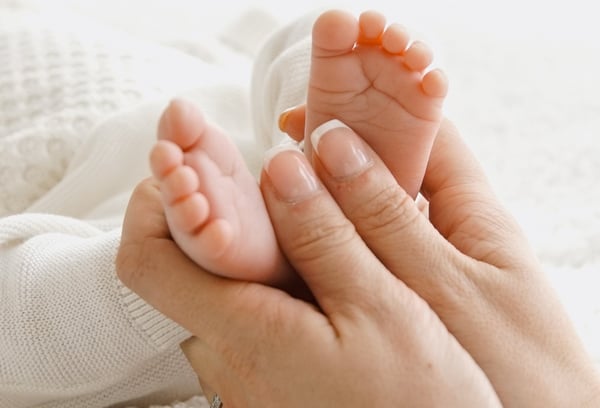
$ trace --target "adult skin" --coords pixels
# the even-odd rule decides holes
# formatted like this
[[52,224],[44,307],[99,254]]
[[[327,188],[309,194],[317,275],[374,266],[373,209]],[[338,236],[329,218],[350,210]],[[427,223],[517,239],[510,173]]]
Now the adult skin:
[[[445,324],[485,371],[505,406],[556,407],[572,406],[591,407],[600,406],[600,376],[583,346],[568,316],[518,225],[497,199],[478,162],[461,139],[457,130],[450,121],[444,120],[438,133],[421,192],[429,200],[429,222],[413,215],[394,222],[404,211],[413,212],[412,205],[401,192],[385,193],[387,186],[378,187],[383,194],[380,202],[370,202],[366,196],[358,213],[345,210],[347,216],[356,226],[360,234],[388,268],[429,303]],[[339,190],[339,184],[318,167],[317,172],[342,208],[352,201],[352,194],[360,197],[364,193],[359,183],[352,181],[353,191]],[[300,106],[286,113],[286,120],[279,125],[296,141],[303,140],[305,107]],[[386,200],[393,204],[403,201],[395,210]]]
[[[488,379],[424,301],[391,274],[370,252],[346,219],[343,233],[334,233],[335,239],[313,248],[328,256],[311,256],[300,245],[286,253],[298,261],[295,266],[313,292],[321,310],[280,290],[258,284],[229,280],[205,272],[182,253],[170,237],[156,185],[150,179],[138,187],[132,197],[127,213],[122,244],[117,263],[121,279],[158,309],[189,329],[196,336],[183,347],[203,384],[204,393],[211,396],[211,389],[217,390],[226,407],[412,406],[499,407],[499,401]],[[339,209],[327,194],[294,204],[307,221],[315,212],[323,214],[335,212],[340,220],[344,219]],[[291,234],[294,225],[288,224],[283,235]],[[299,160],[306,160],[300,151],[292,153]],[[335,245],[337,239],[345,241],[346,245]]]
[[[444,123],[434,147],[423,190],[430,203],[430,219],[425,218],[372,151],[352,131],[338,128],[327,133],[318,143],[313,161],[320,183],[300,153],[283,151],[269,162],[260,182],[283,251],[310,288],[318,303],[318,309],[281,291],[256,284],[230,281],[204,272],[183,255],[169,237],[155,187],[149,181],[142,183],[133,195],[125,221],[117,268],[120,278],[148,302],[190,330],[198,338],[184,348],[199,376],[220,394],[226,406],[316,406],[334,401],[341,406],[436,406],[498,406],[498,401],[481,372],[455,340],[466,349],[487,375],[505,406],[597,406],[599,379],[572,326],[513,219],[499,205],[474,158],[448,123]],[[343,152],[355,156],[360,149],[363,155],[362,166],[339,168]]]
[[[121,248],[117,262],[120,279],[152,304],[190,330],[196,338],[183,347],[200,378],[220,395],[225,407],[398,406],[499,407],[499,401],[489,381],[467,352],[458,343],[427,304],[388,271],[366,246],[313,174],[313,180],[318,189],[315,194],[278,201],[276,212],[294,211],[297,223],[287,223],[279,233],[293,238],[284,243],[284,250],[311,290],[320,308],[275,288],[225,279],[205,272],[185,256],[170,238],[156,186],[151,180],[141,184],[133,195],[127,212]],[[295,235],[301,226],[314,222],[314,214],[330,215],[345,226],[338,232],[327,227],[310,234]],[[274,158],[270,168],[284,179],[288,161],[284,154]],[[300,151],[294,151],[291,165],[302,164],[309,170],[305,157]],[[333,232],[331,239],[318,239],[326,231]]]

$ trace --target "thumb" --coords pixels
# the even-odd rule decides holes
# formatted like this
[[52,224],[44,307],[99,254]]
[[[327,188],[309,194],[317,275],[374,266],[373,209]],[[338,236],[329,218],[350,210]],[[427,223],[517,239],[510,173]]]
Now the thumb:
[[429,216],[431,222],[441,234],[461,252],[473,258],[502,268],[512,266],[507,264],[509,259],[514,259],[513,253],[523,253],[523,248],[527,248],[528,244],[517,223],[501,204],[490,185],[480,164],[468,147],[460,137],[457,128],[449,121],[444,119],[437,136],[431,154],[423,183],[422,192],[429,201]]

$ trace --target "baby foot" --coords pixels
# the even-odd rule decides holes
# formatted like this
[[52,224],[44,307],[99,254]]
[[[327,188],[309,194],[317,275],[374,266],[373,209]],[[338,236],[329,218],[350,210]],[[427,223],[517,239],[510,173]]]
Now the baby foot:
[[387,27],[384,16],[375,12],[365,12],[357,19],[348,13],[340,11],[327,11],[319,17],[313,27],[311,67],[307,100],[305,145],[310,158],[309,135],[316,127],[332,119],[339,119],[363,137],[370,146],[378,153],[394,175],[399,184],[414,198],[420,188],[432,145],[442,118],[442,105],[448,88],[446,76],[439,70],[425,71],[432,61],[432,54],[429,48],[421,42],[410,43],[409,34],[400,25],[394,24]]
[[159,183],[167,220],[172,236],[181,249],[195,262],[214,273],[237,279],[274,284],[281,281],[286,272],[286,263],[279,249],[257,182],[246,167],[242,156],[233,143],[222,130],[206,121],[199,110],[190,103],[175,99],[164,112],[159,125],[159,140],[151,151],[150,162],[152,170]]

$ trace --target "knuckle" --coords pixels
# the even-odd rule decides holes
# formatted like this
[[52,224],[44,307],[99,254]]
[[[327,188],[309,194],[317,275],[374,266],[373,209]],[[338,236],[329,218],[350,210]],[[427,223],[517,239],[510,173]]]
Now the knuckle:
[[365,197],[358,205],[351,210],[349,217],[353,220],[360,230],[369,233],[380,233],[383,231],[398,231],[413,223],[421,214],[416,207],[411,196],[409,195],[397,185],[391,185],[379,191],[374,195]]
[[320,256],[324,253],[329,253],[338,248],[346,248],[351,241],[356,238],[356,231],[354,225],[348,221],[345,217],[336,217],[329,214],[320,214],[312,217],[308,220],[301,222],[298,227],[298,233],[289,238],[290,252],[297,260],[310,260]]
[[[440,255],[433,253],[430,259],[436,259],[439,261],[432,261],[428,268],[430,270],[442,272],[433,274],[424,281],[420,291],[422,296],[426,299],[432,308],[443,317],[454,317],[463,315],[473,308],[473,302],[481,297],[481,289],[478,280],[478,275],[481,271],[481,266],[469,259],[461,256],[453,252],[445,252]],[[446,261],[440,262],[441,258]]]

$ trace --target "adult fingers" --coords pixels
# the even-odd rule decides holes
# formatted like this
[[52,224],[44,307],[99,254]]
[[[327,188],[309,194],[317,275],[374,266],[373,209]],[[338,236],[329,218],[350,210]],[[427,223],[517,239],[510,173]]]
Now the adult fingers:
[[518,225],[500,203],[488,182],[480,164],[460,137],[458,131],[448,120],[444,120],[441,126],[434,144],[424,180],[422,191],[429,201],[429,213],[431,221],[442,235],[463,253],[473,258],[496,266],[500,268],[530,267],[532,265],[519,265],[521,259],[531,259],[531,257],[514,257],[515,253],[524,253],[523,249],[529,247]]
[[280,115],[278,123],[280,130],[285,133],[298,142],[302,141],[304,139],[304,135],[306,112],[306,105],[303,104],[289,109],[285,111]]
[[[458,315],[464,311],[476,315],[479,310],[476,287],[464,271],[473,268],[474,261],[463,255],[444,239],[421,212],[414,200],[399,185],[385,165],[362,139],[339,121],[330,121],[318,127],[311,136],[314,170],[330,194],[324,191],[304,156],[298,152],[281,153],[268,161],[262,181],[263,192],[281,247],[300,275],[304,278],[342,338],[347,331],[345,322],[367,322],[373,332],[390,330],[408,341],[414,340],[415,328],[421,327],[415,320],[415,307],[410,305],[410,299],[425,300],[446,324],[448,315]],[[361,239],[357,241],[355,231],[346,227],[348,222],[352,223]],[[383,262],[386,268],[381,269],[377,261]],[[455,325],[446,326],[453,332]],[[403,290],[407,286],[415,292]],[[466,336],[474,330],[466,330]],[[413,345],[410,350],[419,349]]]
[[299,151],[289,147],[268,151],[261,179],[261,188],[281,247],[298,274],[304,279],[327,316],[333,321],[338,317],[348,317],[358,313],[371,313],[373,308],[382,303],[379,299],[386,298],[391,276],[358,235],[354,227],[319,181],[304,155]]
[[411,197],[398,185],[396,180],[384,164],[366,143],[352,130],[336,120],[321,125],[312,133],[313,164],[322,181],[343,211],[346,217],[356,228],[359,234],[369,248],[388,269],[427,301],[450,299],[455,302],[460,301],[456,296],[469,287],[460,269],[466,258],[440,236]]
[[[160,193],[157,181],[151,177],[142,181],[135,189],[133,195],[134,199],[130,200],[128,210],[131,217],[125,217],[124,224],[127,230],[128,234],[122,238],[121,243],[137,243],[149,237],[157,239],[168,238],[170,235],[164,214],[162,203],[160,199]],[[131,224],[136,224],[134,229]],[[143,214],[143,216],[138,215]]]
[[[457,130],[450,121],[444,119],[438,132],[431,155],[422,188],[422,192],[430,201],[431,221],[441,234],[462,252],[475,259],[487,262],[501,268],[527,268],[531,265],[520,265],[520,260],[510,255],[515,253],[517,247],[522,254],[524,248],[528,248],[528,244],[515,221],[501,206],[486,178],[481,166],[462,139]],[[304,135],[305,105],[300,105],[282,113],[279,123],[281,129],[294,139],[300,141]]]

